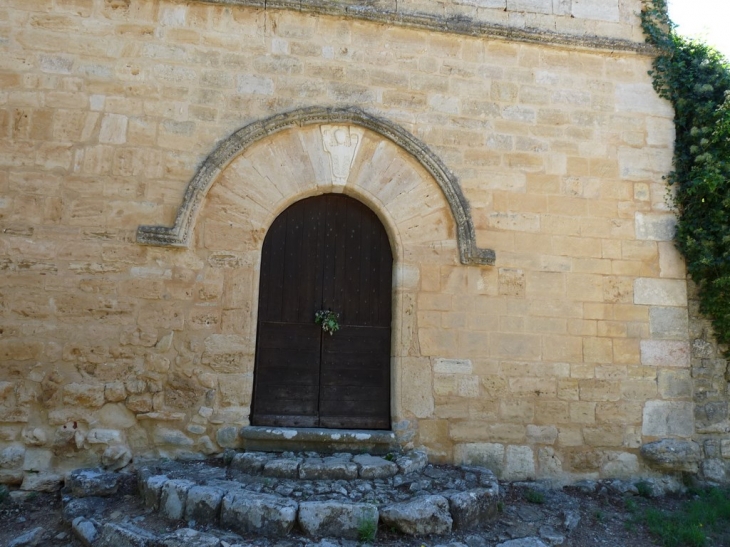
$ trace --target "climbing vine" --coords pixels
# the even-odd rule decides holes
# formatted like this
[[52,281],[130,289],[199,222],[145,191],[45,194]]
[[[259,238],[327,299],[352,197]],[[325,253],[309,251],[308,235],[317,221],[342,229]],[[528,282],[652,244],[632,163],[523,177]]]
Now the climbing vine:
[[642,25],[648,42],[658,49],[651,73],[655,88],[661,97],[671,101],[675,111],[676,138],[672,172],[668,175],[668,183],[674,187],[674,205],[679,213],[675,244],[686,259],[689,274],[699,287],[700,311],[712,320],[716,338],[722,344],[730,344],[730,66],[725,58],[710,46],[677,35],[667,13],[667,0],[649,0],[642,13]]

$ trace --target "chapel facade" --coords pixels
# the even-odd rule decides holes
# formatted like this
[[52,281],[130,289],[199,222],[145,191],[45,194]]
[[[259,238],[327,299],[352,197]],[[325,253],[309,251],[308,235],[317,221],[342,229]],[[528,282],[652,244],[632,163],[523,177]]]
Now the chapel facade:
[[[631,477],[685,471],[724,481],[730,451],[725,367],[706,320],[700,317],[681,257],[672,242],[676,220],[664,178],[671,169],[674,135],[672,107],[654,93],[649,72],[655,52],[645,44],[639,22],[640,0],[187,0],[8,0],[0,12],[0,483],[14,484],[84,466],[122,467],[134,459],[199,457],[296,436],[315,429],[361,441],[386,436],[391,450],[425,449],[432,461],[486,465],[505,479]],[[681,449],[681,462],[662,456]]]

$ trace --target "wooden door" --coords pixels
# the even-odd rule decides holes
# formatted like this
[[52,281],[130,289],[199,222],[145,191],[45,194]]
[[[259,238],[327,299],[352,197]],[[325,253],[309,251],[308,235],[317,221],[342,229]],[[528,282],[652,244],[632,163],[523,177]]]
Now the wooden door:
[[[340,194],[329,194],[300,201],[288,208],[274,221],[264,241],[262,256],[252,419],[254,425],[342,428],[390,429],[390,363],[392,255],[387,235],[377,216],[359,201]],[[340,329],[332,335],[325,333],[314,321],[315,312],[328,309],[339,313]]]

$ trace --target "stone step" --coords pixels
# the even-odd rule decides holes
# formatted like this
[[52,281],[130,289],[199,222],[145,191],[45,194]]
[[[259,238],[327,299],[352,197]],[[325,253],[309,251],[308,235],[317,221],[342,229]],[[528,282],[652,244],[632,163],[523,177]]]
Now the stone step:
[[[417,452],[401,455],[393,461],[372,455],[293,453],[278,454],[245,452],[230,457],[194,462],[151,462],[137,469],[138,492],[146,506],[168,519],[186,521],[191,528],[222,529],[247,537],[281,538],[294,532],[308,538],[338,538],[342,540],[373,540],[380,526],[387,526],[388,530],[411,536],[435,535],[484,527],[496,514],[500,487],[489,469],[474,467],[441,467],[428,464],[425,454]],[[83,495],[106,496],[115,483],[113,475],[95,470],[79,470],[69,476],[65,493],[76,498],[66,503],[65,516],[72,523],[77,536],[98,534],[90,545],[140,545],[154,545],[139,531],[137,543],[119,537],[137,533],[130,527],[120,530],[94,521],[92,504]],[[170,537],[158,545],[178,545],[179,538]],[[202,538],[196,545],[209,545]],[[191,530],[185,534],[197,537]]]

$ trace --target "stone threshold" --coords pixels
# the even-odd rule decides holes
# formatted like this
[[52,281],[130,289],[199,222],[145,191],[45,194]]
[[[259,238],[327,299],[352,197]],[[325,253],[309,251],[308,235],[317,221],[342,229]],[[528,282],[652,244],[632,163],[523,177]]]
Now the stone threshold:
[[361,430],[310,428],[293,428],[262,426],[247,426],[242,428],[239,433],[246,451],[281,452],[302,452],[310,451],[324,454],[329,453],[348,452],[377,454],[381,455],[401,451],[395,435],[392,431],[380,430]]

